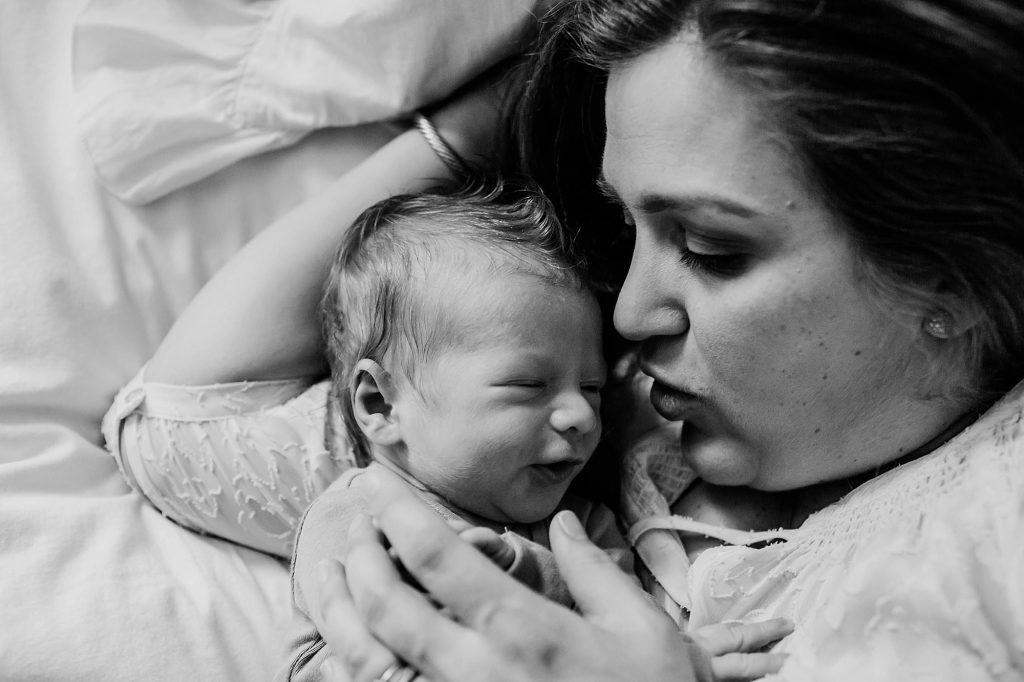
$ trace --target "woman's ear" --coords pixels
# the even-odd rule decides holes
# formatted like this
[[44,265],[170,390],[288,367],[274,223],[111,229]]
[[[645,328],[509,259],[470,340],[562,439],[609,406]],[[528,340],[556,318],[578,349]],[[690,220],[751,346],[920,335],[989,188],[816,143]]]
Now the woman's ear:
[[376,361],[364,358],[356,364],[350,389],[354,416],[362,432],[371,443],[384,446],[394,445],[401,441],[401,433],[397,422],[394,418],[392,408],[396,395],[394,383],[390,374]]
[[945,340],[962,336],[979,323],[982,317],[976,306],[971,305],[960,297],[950,294],[939,294],[936,298],[936,305],[924,314],[921,324],[921,328],[926,334],[934,339]]

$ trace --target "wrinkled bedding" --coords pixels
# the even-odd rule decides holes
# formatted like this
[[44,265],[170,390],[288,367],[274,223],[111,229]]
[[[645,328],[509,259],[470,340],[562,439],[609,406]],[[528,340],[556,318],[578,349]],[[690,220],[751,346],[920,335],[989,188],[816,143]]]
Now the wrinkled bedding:
[[192,173],[152,191],[162,199],[134,206],[116,197],[97,174],[98,155],[83,140],[73,78],[73,34],[86,0],[9,0],[0,4],[0,584],[0,680],[268,680],[279,661],[280,640],[290,615],[287,569],[278,559],[187,531],[160,515],[124,484],[111,457],[101,446],[99,421],[118,388],[148,359],[175,318],[206,280],[259,229],[365,157],[394,133],[381,123],[301,133],[286,149],[253,156],[259,147],[216,164],[191,163]]

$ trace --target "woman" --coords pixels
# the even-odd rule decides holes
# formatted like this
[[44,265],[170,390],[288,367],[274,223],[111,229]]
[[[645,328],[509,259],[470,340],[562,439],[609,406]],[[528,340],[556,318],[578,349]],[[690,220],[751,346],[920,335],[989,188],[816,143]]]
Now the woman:
[[[787,616],[797,629],[774,649],[789,656],[779,675],[786,680],[1023,679],[1024,666],[1024,450],[1019,429],[1024,411],[1024,298],[1024,11],[1009,2],[944,0],[761,1],[595,0],[562,4],[552,19],[523,108],[559,125],[525,135],[533,168],[594,246],[612,254],[594,186],[620,206],[636,238],[613,316],[620,334],[640,344],[641,368],[654,379],[650,402],[662,417],[682,422],[681,455],[708,483],[794,493],[798,502],[784,544],[713,549],[697,559],[689,576],[693,623]],[[552,545],[583,614],[570,614],[512,583],[424,514],[393,481],[372,478],[373,520],[352,531],[356,544],[345,565],[324,565],[318,625],[335,649],[333,679],[384,680],[406,672],[380,666],[380,642],[433,682],[487,680],[672,680],[700,678],[701,665],[665,619],[580,536],[578,523],[563,515],[552,528]],[[385,539],[404,566],[454,618],[401,583],[384,547]],[[605,132],[603,144],[587,142],[593,131]],[[535,153],[555,148],[554,164]]]

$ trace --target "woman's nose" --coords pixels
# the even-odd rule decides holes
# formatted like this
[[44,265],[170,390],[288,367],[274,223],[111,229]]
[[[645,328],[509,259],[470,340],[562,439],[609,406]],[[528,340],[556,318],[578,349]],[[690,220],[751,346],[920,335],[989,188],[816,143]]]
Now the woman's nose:
[[639,341],[658,336],[671,336],[685,333],[690,327],[684,304],[682,288],[677,269],[672,267],[677,261],[658,252],[657,245],[647,244],[639,234],[628,271],[617,299],[614,311],[613,322],[618,332],[628,340]]
[[597,428],[599,423],[598,406],[594,404],[578,391],[568,392],[561,397],[558,404],[551,414],[551,424],[554,429],[562,433],[573,431],[579,434],[587,434]]

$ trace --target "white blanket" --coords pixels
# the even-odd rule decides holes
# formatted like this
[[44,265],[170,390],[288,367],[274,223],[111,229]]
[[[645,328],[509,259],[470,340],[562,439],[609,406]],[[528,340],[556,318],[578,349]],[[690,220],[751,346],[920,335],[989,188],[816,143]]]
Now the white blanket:
[[73,24],[84,0],[6,0],[0,3],[0,615],[0,680],[268,680],[278,662],[280,637],[290,613],[286,566],[267,556],[187,532],[159,515],[123,484],[111,457],[100,447],[99,421],[116,390],[148,359],[176,316],[213,272],[260,228],[347,169],[388,138],[381,125],[317,132],[290,149],[244,160],[222,172],[143,207],[125,205],[100,185],[77,129],[71,74]]

